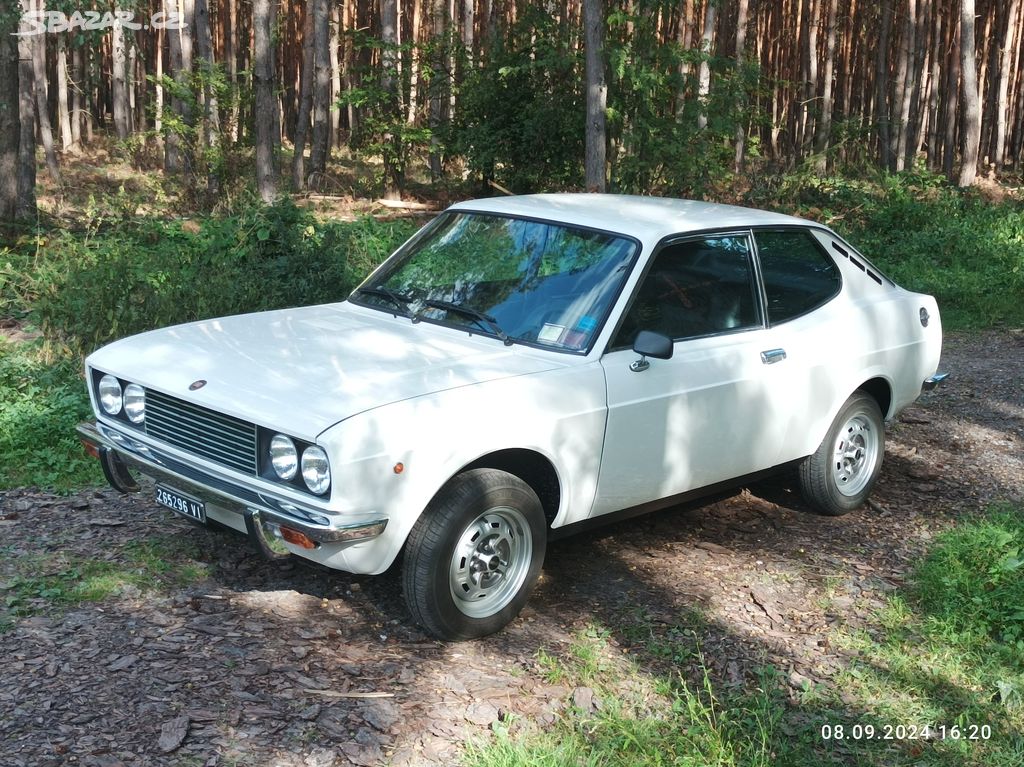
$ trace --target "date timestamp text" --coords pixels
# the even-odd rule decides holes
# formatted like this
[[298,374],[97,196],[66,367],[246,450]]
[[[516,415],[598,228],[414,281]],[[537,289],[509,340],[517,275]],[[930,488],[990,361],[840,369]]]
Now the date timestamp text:
[[987,725],[887,725],[855,724],[851,725],[835,724],[824,724],[819,731],[823,740],[989,740],[992,735],[991,727]]

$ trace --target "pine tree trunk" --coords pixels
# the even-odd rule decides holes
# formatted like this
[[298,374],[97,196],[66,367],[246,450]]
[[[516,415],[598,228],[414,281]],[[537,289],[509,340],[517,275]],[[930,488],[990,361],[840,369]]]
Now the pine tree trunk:
[[[36,213],[36,200],[35,189],[36,185],[35,102],[35,79],[33,63],[33,43],[31,37],[19,37],[18,42],[18,120],[19,128],[16,218],[27,218],[34,217]],[[23,11],[32,10],[32,0],[22,0]]]
[[56,78],[58,113],[58,121],[61,132],[62,146],[62,151],[66,153],[72,151],[74,144],[72,135],[68,93],[69,83],[68,72],[67,39],[65,34],[59,33],[57,39]]
[[907,149],[911,133],[910,117],[911,105],[913,97],[913,82],[915,78],[914,59],[916,46],[917,14],[916,0],[907,0],[907,12],[900,55],[900,61],[897,79],[897,95],[896,103],[899,107],[899,120],[892,153],[896,171],[903,171],[906,166]]
[[[37,124],[49,175],[54,182],[60,184],[61,178],[53,140],[53,135],[49,113],[46,73],[46,35],[40,34],[32,37],[32,60],[35,83],[34,91],[35,96]],[[37,7],[41,12],[44,7],[44,0],[39,0]]]
[[462,41],[465,52],[465,61],[468,68],[473,68],[475,60],[475,52],[474,48],[475,42],[474,15],[475,11],[474,0],[463,0],[462,27]]
[[706,104],[710,91],[711,74],[709,60],[712,54],[717,6],[709,3],[705,10],[701,47],[702,58],[699,69],[698,84],[698,97],[700,101],[700,109],[697,120],[697,126],[699,130],[705,129],[708,122]]
[[888,47],[893,18],[892,0],[883,0],[881,7],[881,27],[879,43],[876,49],[875,76],[875,121],[877,125],[881,165],[889,170],[893,165],[891,141],[892,136],[888,98],[889,82]]
[[1014,34],[1018,24],[1018,17],[1020,6],[1020,0],[1010,0],[1009,16],[1001,54],[995,133],[995,141],[992,161],[1001,169],[1006,160],[1007,126],[1009,85],[1011,77],[1011,68]]
[[815,17],[816,5],[814,0],[805,0],[801,18],[805,28],[802,36],[806,42],[804,53],[804,71],[803,75],[804,85],[798,142],[801,157],[813,146],[813,138],[815,134],[816,118],[814,107],[816,103],[818,80],[817,34],[818,30],[817,20]]
[[[379,5],[382,43],[381,78],[381,88],[387,96],[387,101],[382,106],[386,122],[398,124],[401,107],[399,101],[399,73],[398,69],[399,55],[398,49],[399,37],[397,0],[381,0]],[[403,149],[399,134],[390,131],[383,136],[384,149],[383,153],[384,167],[384,198],[394,200],[401,199],[401,190],[404,180],[404,170],[402,166]]]
[[18,16],[14,11],[16,7],[5,2],[0,10],[0,224],[13,220],[18,210],[18,184],[20,131],[19,98],[19,58],[18,53],[19,39],[16,35]]
[[432,133],[429,162],[432,180],[438,180],[443,174],[443,161],[439,134],[442,128],[447,97],[448,78],[446,74],[445,37],[447,22],[447,0],[432,0],[432,36],[435,49],[434,61],[432,62],[433,74],[430,83],[430,111],[429,122]]
[[[748,21],[749,0],[738,0],[738,8],[736,38],[736,51],[735,55],[737,72],[742,75],[744,71],[745,63],[744,55]],[[745,122],[743,115],[746,98],[745,94],[741,94],[741,101],[739,106],[735,139],[734,170],[737,174],[742,172],[744,163],[746,139]],[[832,0],[833,4],[837,1]]]
[[[119,24],[115,24],[111,31],[112,41],[112,55],[111,88],[114,125],[117,137],[122,141],[126,140],[129,134],[128,111],[128,95],[126,81],[127,59],[124,28]],[[123,12],[122,8],[115,6],[115,12]]]
[[213,161],[214,149],[218,143],[220,129],[217,97],[212,82],[215,75],[215,60],[210,22],[209,9],[207,0],[195,0],[195,19],[196,45],[198,56],[198,68],[202,75],[203,99],[202,141],[207,150],[207,192],[212,202],[219,194],[219,170]]
[[329,147],[341,146],[340,130],[341,126],[341,112],[338,105],[341,94],[341,71],[339,51],[340,45],[340,39],[341,17],[340,8],[335,7],[331,10],[330,41],[331,89],[330,96],[330,116],[331,130]]
[[[192,35],[191,30],[194,14],[194,0],[165,0],[167,10],[179,9],[183,25],[181,29],[168,29],[169,64],[170,74],[181,90],[188,87],[192,66]],[[166,174],[192,173],[192,160],[190,148],[176,129],[172,126],[166,135],[164,168]],[[171,111],[183,125],[190,126],[194,123],[190,102],[173,96],[170,101]]]
[[602,0],[582,0],[585,52],[586,100],[585,157],[585,185],[588,192],[604,192],[606,187],[606,115],[607,93],[603,47],[604,39],[604,10]]
[[[677,42],[681,50],[687,51],[691,48],[694,7],[694,0],[683,0],[683,9],[677,32]],[[689,63],[686,57],[681,57],[678,66],[679,85],[676,95],[676,110],[677,120],[681,115],[685,104],[687,76],[689,72]]]
[[237,0],[226,0],[226,27],[223,33],[224,37],[224,56],[227,66],[227,72],[231,95],[230,119],[229,119],[231,143],[237,143],[240,138],[240,115],[238,81],[239,25],[237,10]]
[[271,30],[272,0],[253,0],[253,23],[254,47],[253,74],[257,186],[261,199],[267,203],[272,202],[277,195],[277,170],[274,133],[278,128],[277,111],[278,107],[274,92],[274,74]]
[[312,108],[313,119],[310,164],[310,174],[321,178],[325,175],[329,149],[330,121],[329,110],[330,88],[329,23],[328,0],[312,0],[314,47],[314,74]]
[[959,105],[960,79],[960,63],[961,59],[959,54],[960,38],[960,20],[958,16],[954,18],[948,18],[948,22],[951,26],[950,42],[947,67],[948,75],[944,92],[945,93],[943,155],[943,169],[945,176],[953,182],[957,145],[957,117]]
[[960,39],[962,96],[963,100],[962,121],[963,144],[958,185],[962,187],[972,186],[976,178],[980,142],[981,124],[980,99],[976,63],[975,20],[975,0],[961,0],[961,34]]
[[293,187],[297,191],[305,190],[307,181],[304,155],[308,135],[312,105],[314,49],[313,16],[311,9],[307,9],[303,26],[303,55],[300,82],[300,98],[297,121],[294,133],[295,137],[292,168]]
[[82,93],[85,82],[83,67],[83,59],[81,46],[75,46],[72,51],[71,78],[71,102],[70,109],[72,145],[74,151],[79,151],[82,144],[81,128],[84,118]]
[[821,114],[816,127],[815,142],[815,163],[818,172],[823,174],[827,171],[828,159],[827,154],[831,136],[834,101],[833,97],[836,36],[836,21],[838,0],[828,0],[826,24],[826,47],[823,74],[822,72],[823,85],[821,105]]
[[162,83],[163,73],[163,51],[165,36],[165,29],[158,29],[156,35],[156,42],[154,54],[154,76],[155,80],[154,93],[154,129],[158,150],[163,151],[163,136],[162,132],[163,126],[164,90]]
[[[419,47],[420,39],[422,0],[413,0],[413,10],[410,46],[411,50],[410,73],[410,86],[407,107],[406,121],[408,125],[414,125],[417,121],[419,106],[419,84],[421,47]],[[486,30],[486,17],[484,21]]]

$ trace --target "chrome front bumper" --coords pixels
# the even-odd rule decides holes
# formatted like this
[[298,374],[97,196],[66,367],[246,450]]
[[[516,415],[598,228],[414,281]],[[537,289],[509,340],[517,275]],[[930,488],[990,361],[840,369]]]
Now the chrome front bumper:
[[[102,423],[82,423],[76,429],[81,440],[96,449],[106,478],[113,487],[122,492],[135,492],[140,490],[130,472],[134,470],[221,509],[242,515],[252,538],[263,533],[267,524],[297,531],[318,544],[352,543],[371,539],[383,534],[389,520],[375,515],[337,516],[261,489],[252,488],[211,474],[179,460]],[[266,545],[266,539],[256,541]]]

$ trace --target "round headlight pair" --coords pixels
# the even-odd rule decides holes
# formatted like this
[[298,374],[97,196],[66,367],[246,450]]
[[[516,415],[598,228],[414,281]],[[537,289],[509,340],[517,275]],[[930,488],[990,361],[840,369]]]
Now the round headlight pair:
[[300,461],[298,451],[292,439],[279,433],[272,438],[269,450],[271,464],[276,474],[281,480],[288,481],[292,480],[300,470],[305,484],[311,492],[320,495],[326,492],[330,484],[330,470],[326,453],[319,446],[309,446],[302,453]]
[[101,378],[98,385],[98,394],[101,407],[108,415],[117,416],[123,409],[129,421],[137,424],[142,422],[145,417],[145,390],[137,384],[128,384],[123,391],[119,379],[109,374]]

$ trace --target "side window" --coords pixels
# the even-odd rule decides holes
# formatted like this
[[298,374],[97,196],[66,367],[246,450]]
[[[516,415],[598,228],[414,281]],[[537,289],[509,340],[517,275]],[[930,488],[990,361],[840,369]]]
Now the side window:
[[773,324],[781,323],[805,313],[829,300],[839,292],[841,282],[838,268],[819,246],[810,233],[804,230],[756,231],[755,236],[767,301],[768,320]]
[[729,235],[674,243],[666,246],[656,254],[654,262],[640,285],[612,346],[631,346],[639,330],[649,330],[661,333],[677,340],[760,326],[748,238],[744,235]]

